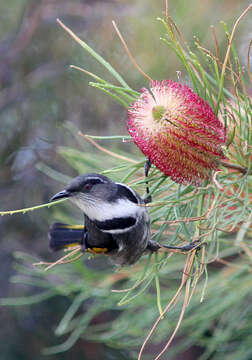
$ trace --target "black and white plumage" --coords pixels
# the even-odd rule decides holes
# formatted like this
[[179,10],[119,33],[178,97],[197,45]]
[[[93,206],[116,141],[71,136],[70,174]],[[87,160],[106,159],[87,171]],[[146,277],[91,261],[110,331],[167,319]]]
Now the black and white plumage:
[[182,247],[162,245],[156,242],[151,240],[150,220],[147,208],[145,206],[145,201],[132,189],[126,185],[119,183],[115,183],[105,176],[99,174],[92,173],[79,176],[72,180],[65,190],[58,193],[51,198],[51,202],[62,198],[68,198],[80,208],[84,214],[85,225],[69,225],[58,223],[52,225],[49,233],[50,247],[56,251],[77,244],[81,244],[83,251],[91,251],[97,253],[105,253],[110,256],[114,263],[121,265],[127,265],[134,264],[142,255],[147,250],[153,252],[161,248],[182,250],[187,251],[199,246],[199,242],[196,241]]
[[[67,197],[83,211],[85,220],[85,227],[83,239],[83,247],[90,249],[107,249],[106,253],[111,256],[115,263],[122,265],[135,263],[141,256],[148,246],[151,237],[150,228],[150,221],[148,211],[144,205],[144,201],[136,192],[126,185],[114,182],[102,175],[92,173],[83,175],[76,178],[62,191],[53,196],[52,201],[58,199]],[[50,247],[56,250],[72,243],[81,243],[83,229],[55,223],[51,228],[50,235]]]

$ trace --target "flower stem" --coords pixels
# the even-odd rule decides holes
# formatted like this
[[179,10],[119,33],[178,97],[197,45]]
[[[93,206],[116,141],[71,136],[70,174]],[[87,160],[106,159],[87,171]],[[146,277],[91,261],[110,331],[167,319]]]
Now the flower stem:
[[248,168],[240,166],[241,165],[231,164],[233,163],[228,163],[224,161],[220,161],[220,164],[225,167],[228,168],[232,169],[237,170],[243,174],[244,174],[244,175],[248,173],[250,176],[252,174],[252,170],[251,170],[248,172]]

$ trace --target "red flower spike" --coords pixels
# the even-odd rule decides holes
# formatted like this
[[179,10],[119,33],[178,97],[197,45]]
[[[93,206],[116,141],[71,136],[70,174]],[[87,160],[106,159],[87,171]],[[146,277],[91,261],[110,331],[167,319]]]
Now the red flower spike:
[[135,143],[157,168],[170,177],[174,181],[183,184],[190,184],[199,185],[201,181],[210,177],[211,171],[218,169],[218,160],[224,158],[221,146],[225,144],[226,138],[226,134],[224,126],[217,118],[209,105],[190,89],[187,85],[167,80],[160,81],[151,81],[151,91],[145,88],[141,89],[141,96],[132,104],[128,110],[128,117],[127,128]]

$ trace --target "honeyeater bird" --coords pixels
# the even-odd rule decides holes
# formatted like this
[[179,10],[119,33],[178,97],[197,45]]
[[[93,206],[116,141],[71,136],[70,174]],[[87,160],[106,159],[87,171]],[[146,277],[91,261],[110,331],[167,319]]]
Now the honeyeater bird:
[[176,249],[187,251],[192,249],[199,245],[198,242],[192,242],[185,246],[180,247],[163,245],[151,240],[150,221],[148,210],[143,199],[132,189],[127,185],[111,181],[108,177],[94,173],[89,173],[74,178],[65,189],[52,197],[50,201],[53,201],[64,198],[68,198],[81,209],[84,214],[84,225],[68,225],[60,223],[56,223],[51,226],[49,234],[50,244],[50,248],[56,251],[77,244],[81,245],[83,251],[90,251],[96,253],[103,253],[109,255],[113,262],[119,265],[128,265],[133,264],[147,251],[155,252],[161,248]]

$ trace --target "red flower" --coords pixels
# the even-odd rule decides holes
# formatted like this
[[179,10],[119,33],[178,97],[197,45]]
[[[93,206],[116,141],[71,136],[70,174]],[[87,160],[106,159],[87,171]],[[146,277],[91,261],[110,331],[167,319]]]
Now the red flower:
[[210,177],[211,170],[218,170],[218,160],[224,158],[221,146],[225,144],[226,136],[224,125],[217,118],[209,105],[190,89],[187,85],[167,80],[160,81],[151,81],[151,91],[144,88],[141,91],[141,96],[135,100],[128,110],[128,119],[127,128],[135,143],[154,165],[176,182],[184,184],[192,183],[195,185],[200,185],[201,181]]

